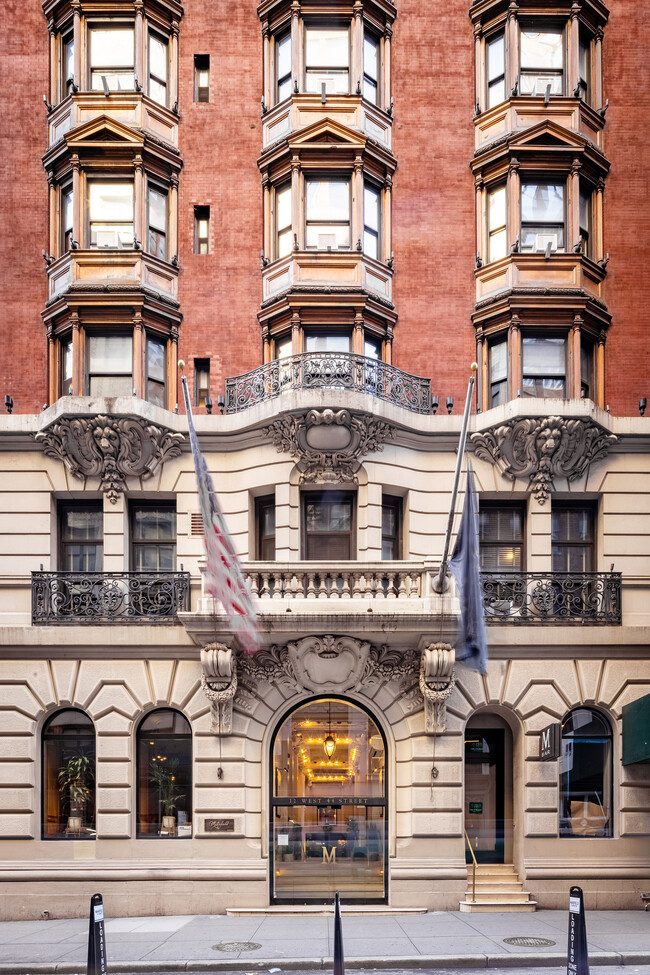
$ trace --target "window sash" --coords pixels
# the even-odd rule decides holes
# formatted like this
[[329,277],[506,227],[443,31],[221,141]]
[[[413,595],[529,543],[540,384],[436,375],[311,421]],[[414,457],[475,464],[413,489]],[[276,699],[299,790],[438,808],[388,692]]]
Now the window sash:
[[488,108],[492,108],[495,105],[505,100],[506,95],[505,88],[505,35],[501,33],[488,39],[486,46],[486,64],[487,74]]
[[380,217],[381,199],[380,190],[365,182],[364,187],[364,232],[363,247],[364,253],[375,259],[379,259],[380,225]]
[[87,395],[114,396],[123,395],[128,396],[132,394],[132,335],[95,335],[89,334],[88,341]]
[[257,498],[255,506],[256,510],[256,527],[257,537],[256,541],[257,557],[260,561],[275,561],[275,528],[276,520],[275,495],[270,495],[265,497]]
[[194,55],[194,101],[207,103],[209,100],[209,87],[210,59],[210,55]]
[[479,543],[480,565],[483,571],[501,572],[508,571],[524,571],[524,505],[506,505],[502,506],[481,504],[479,511]]
[[363,95],[365,99],[373,104],[378,104],[379,80],[379,58],[380,44],[378,38],[367,31],[364,31],[363,50]]
[[147,401],[164,408],[166,404],[166,342],[151,336],[147,336],[146,365],[147,388],[146,393]]
[[563,94],[564,80],[564,34],[561,28],[538,30],[532,27],[522,27],[520,34],[520,93],[544,96],[549,85],[551,94]]
[[325,84],[326,92],[330,94],[349,94],[349,32],[347,28],[309,28],[305,29],[305,88],[308,93],[320,93],[322,84]]
[[62,571],[78,571],[82,572],[103,571],[103,519],[102,502],[81,504],[62,504],[59,509],[59,566]]
[[103,90],[102,75],[106,78],[109,90],[134,90],[134,28],[127,26],[107,27],[90,27],[89,32],[90,41],[89,48],[91,90]]
[[90,246],[101,248],[132,248],[134,236],[133,216],[134,212],[133,196],[134,188],[132,182],[101,182],[92,180],[89,184],[89,216]]
[[504,185],[492,189],[488,194],[488,261],[492,262],[504,258],[507,254],[506,203],[506,187]]
[[348,560],[354,557],[355,510],[355,495],[339,492],[306,492],[303,494],[302,517],[305,559],[324,561]]
[[397,560],[401,558],[402,510],[402,499],[385,495],[382,499],[382,560]]
[[276,246],[276,255],[278,259],[288,255],[292,249],[292,215],[291,184],[287,183],[276,190],[275,197]]
[[275,45],[276,57],[276,103],[281,102],[291,94],[292,60],[292,45],[291,36],[290,32],[278,38]]
[[522,252],[544,252],[549,242],[553,251],[564,251],[564,239],[565,216],[564,207],[564,183],[534,183],[521,183],[521,227],[520,248]]
[[74,41],[73,34],[67,34],[61,38],[61,89],[60,96],[62,99],[68,96],[71,92],[74,81]]
[[209,253],[209,236],[210,210],[209,206],[194,207],[194,253],[204,255]]
[[176,563],[176,508],[174,504],[131,505],[131,545],[132,571],[175,571]]
[[168,205],[168,193],[149,185],[147,197],[148,223],[148,235],[147,250],[164,261],[167,257]]
[[149,96],[163,106],[167,106],[168,68],[168,42],[155,32],[149,31]]
[[63,254],[70,251],[73,234],[73,191],[72,186],[61,189],[61,246]]
[[306,184],[306,249],[326,250],[331,249],[350,249],[350,181],[339,179],[307,179]]

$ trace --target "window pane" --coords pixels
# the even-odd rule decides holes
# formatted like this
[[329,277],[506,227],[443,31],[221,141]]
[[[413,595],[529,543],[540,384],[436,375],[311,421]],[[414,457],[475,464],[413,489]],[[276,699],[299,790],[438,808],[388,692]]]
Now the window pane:
[[309,248],[314,248],[322,250],[333,249],[349,249],[350,243],[350,239],[349,226],[325,225],[311,224],[307,226],[306,239],[306,246]]
[[[173,838],[192,837],[192,742],[187,723],[182,716],[170,711],[158,711],[149,716],[140,726],[137,737],[137,789],[138,793],[137,810],[137,836]],[[155,718],[163,717],[162,722],[156,723]]]
[[378,257],[378,239],[377,235],[364,230],[363,250],[365,254],[372,258],[377,259]]
[[489,260],[491,262],[499,260],[506,256],[507,252],[506,237],[506,233],[505,229],[492,234],[490,237]]
[[349,221],[350,200],[349,185],[348,181],[340,180],[308,180],[307,185],[307,220],[322,221]]
[[364,77],[363,86],[363,94],[364,98],[374,104],[377,104],[377,86],[375,82],[371,81]]
[[149,85],[149,94],[151,98],[160,104],[166,105],[167,91],[166,86],[160,83],[155,78],[150,78]]
[[90,335],[89,340],[89,371],[93,373],[130,374],[132,365],[132,337],[119,335],[109,336],[98,336]]
[[287,186],[277,191],[276,196],[276,224],[278,231],[291,225],[291,185]]
[[378,43],[374,37],[364,34],[363,57],[364,73],[376,82],[378,77]]
[[487,49],[488,67],[488,80],[492,80],[504,74],[505,54],[505,43],[503,34],[489,41]]
[[55,717],[44,729],[42,743],[43,793],[43,837],[62,839],[92,839],[96,838],[95,827],[95,740],[92,724],[84,715],[71,711],[66,711]]
[[150,541],[170,539],[175,539],[176,533],[176,511],[170,507],[133,507],[133,541]]
[[277,359],[288,357],[292,355],[292,341],[291,337],[280,340],[276,339],[275,346],[275,355]]
[[505,81],[503,78],[490,84],[488,90],[488,107],[490,108],[504,101],[506,96],[505,91]]
[[115,182],[101,183],[92,181],[89,186],[90,218],[91,222],[97,221],[133,223],[133,184]]
[[528,375],[547,376],[565,376],[565,339],[559,338],[523,337],[523,363],[524,373]]
[[490,192],[489,197],[489,229],[493,230],[506,225],[506,187],[502,186]]
[[62,344],[62,395],[70,395],[71,389],[73,362],[72,345],[72,341],[68,341]]
[[149,202],[149,225],[166,233],[167,219],[167,194],[161,192],[149,186],[149,192],[148,196]]
[[150,73],[155,75],[159,79],[166,82],[167,76],[167,45],[156,34],[149,34],[149,67]]
[[128,376],[91,376],[89,383],[89,395],[99,397],[132,396],[132,379],[130,375]]
[[288,97],[291,93],[291,79],[292,78],[288,77],[278,85],[278,100],[281,101]]
[[580,229],[589,232],[590,220],[590,203],[591,197],[585,190],[581,189],[580,192]]
[[96,539],[101,539],[103,527],[103,517],[101,509],[82,509],[75,508],[65,510],[63,514],[63,525],[64,539],[81,539],[85,540]]
[[74,74],[74,42],[72,36],[64,40],[63,62],[64,76],[64,81],[67,81],[73,78]]
[[73,219],[73,193],[71,188],[70,190],[65,191],[63,195],[62,207],[63,215],[63,226],[64,230],[72,229]]
[[305,352],[350,352],[350,336],[346,334],[333,334],[322,333],[322,334],[305,334]]
[[540,32],[534,31],[521,31],[521,68],[550,68],[561,69],[563,65],[563,36],[561,31]]
[[332,68],[348,66],[348,31],[344,29],[312,29],[306,29],[306,63],[308,67],[328,67]]
[[379,191],[366,183],[364,186],[364,225],[378,233],[379,229]]
[[366,338],[364,340],[364,356],[378,361],[381,357],[381,342],[378,340]]
[[91,43],[91,64],[92,68],[103,67],[134,67],[134,32],[132,28],[105,29],[95,29],[90,31]]
[[507,339],[490,345],[490,381],[494,383],[507,379]]
[[164,383],[165,379],[165,344],[157,339],[148,338],[147,343],[147,374],[149,379],[153,379]]
[[563,223],[564,217],[563,192],[564,188],[562,184],[522,184],[521,191],[521,216],[522,222],[530,222],[539,223],[543,222],[556,223]]
[[291,74],[291,35],[287,34],[277,42],[277,78],[281,79]]

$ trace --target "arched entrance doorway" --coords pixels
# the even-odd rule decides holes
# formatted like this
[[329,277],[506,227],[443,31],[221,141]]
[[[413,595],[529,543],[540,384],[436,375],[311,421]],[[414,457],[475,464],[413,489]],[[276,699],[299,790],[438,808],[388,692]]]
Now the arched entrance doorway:
[[335,697],[324,697],[302,704],[283,720],[276,730],[271,745],[270,859],[271,871],[271,899],[273,903],[319,903],[331,901],[337,889],[346,902],[387,902],[387,833],[386,746],[383,734],[369,713],[360,706]]
[[[482,712],[471,717],[465,730],[465,797],[464,816],[465,830],[478,863],[511,863],[513,858],[513,741],[511,729],[503,718],[495,714]],[[471,862],[471,852],[466,848],[466,861]]]

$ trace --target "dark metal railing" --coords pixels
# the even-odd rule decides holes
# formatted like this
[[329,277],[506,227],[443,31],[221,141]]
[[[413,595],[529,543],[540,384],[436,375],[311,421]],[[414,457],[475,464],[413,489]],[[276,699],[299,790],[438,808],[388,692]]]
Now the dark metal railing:
[[178,612],[189,609],[190,577],[189,572],[49,572],[32,572],[32,625],[119,624],[158,624],[175,620]]
[[431,410],[430,380],[408,374],[382,361],[350,353],[321,352],[300,354],[274,360],[243,375],[226,379],[226,413],[237,413],[293,390],[316,389],[340,389],[367,393],[415,413],[429,414]]
[[621,572],[522,572],[483,572],[481,578],[486,621],[495,624],[507,623],[525,625],[549,624],[566,625],[621,625]]

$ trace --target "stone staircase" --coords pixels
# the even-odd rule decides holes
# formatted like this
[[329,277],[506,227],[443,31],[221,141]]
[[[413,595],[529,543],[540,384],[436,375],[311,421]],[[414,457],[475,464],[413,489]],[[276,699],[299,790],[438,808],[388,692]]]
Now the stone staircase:
[[523,891],[523,886],[512,864],[479,864],[476,868],[476,900],[472,901],[472,863],[468,867],[468,886],[465,900],[460,902],[460,911],[471,913],[518,912],[534,912],[537,905],[528,892]]

